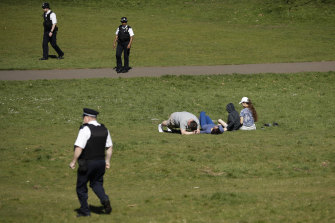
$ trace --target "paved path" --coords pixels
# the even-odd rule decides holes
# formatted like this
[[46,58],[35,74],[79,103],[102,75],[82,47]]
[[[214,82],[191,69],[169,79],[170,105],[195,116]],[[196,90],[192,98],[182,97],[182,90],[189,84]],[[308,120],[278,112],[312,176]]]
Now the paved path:
[[0,70],[0,80],[26,80],[49,79],[68,79],[91,78],[100,78],[104,77],[108,78],[131,77],[149,77],[167,75],[190,75],[213,74],[231,74],[235,73],[244,74],[267,73],[286,73],[309,72],[322,72],[335,71],[335,61],[329,61],[325,62],[313,62],[291,63],[254,64],[232,65],[208,66],[189,66],[167,67],[136,67],[124,74],[117,74],[112,68],[94,69],[80,69],[58,70]]

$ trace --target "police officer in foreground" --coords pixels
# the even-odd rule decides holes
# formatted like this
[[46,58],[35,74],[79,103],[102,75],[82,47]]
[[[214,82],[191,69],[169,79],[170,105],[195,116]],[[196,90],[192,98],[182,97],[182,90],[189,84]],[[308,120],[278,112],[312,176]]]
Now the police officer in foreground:
[[[118,27],[116,31],[116,35],[113,46],[114,50],[116,46],[116,42],[118,42],[116,52],[116,64],[117,62],[116,71],[118,73],[124,73],[128,72],[130,68],[129,65],[129,57],[131,45],[133,41],[133,38],[134,34],[133,29],[129,26],[127,24],[127,18],[122,16],[121,21],[122,24]],[[122,59],[121,57],[123,51],[124,57],[124,66],[122,66]]]
[[42,60],[47,60],[49,51],[48,44],[50,42],[52,47],[54,48],[58,55],[58,59],[63,59],[64,54],[57,44],[56,39],[58,29],[57,25],[57,21],[56,14],[52,11],[50,10],[50,6],[48,2],[46,2],[42,4],[42,8],[44,12],[43,15],[44,20],[43,24],[44,28],[43,43],[42,42],[43,52],[43,57],[39,59]]
[[90,210],[87,202],[88,196],[87,184],[90,180],[90,186],[99,199],[104,208],[105,213],[109,214],[112,210],[108,196],[107,196],[103,187],[103,177],[105,173],[105,169],[110,169],[110,161],[112,154],[113,146],[111,137],[109,131],[104,125],[97,122],[97,116],[99,112],[84,107],[83,112],[83,124],[80,128],[79,133],[74,145],[75,146],[73,159],[69,166],[74,169],[78,160],[79,167],[78,167],[76,191],[81,205],[77,217],[86,216],[90,216]]

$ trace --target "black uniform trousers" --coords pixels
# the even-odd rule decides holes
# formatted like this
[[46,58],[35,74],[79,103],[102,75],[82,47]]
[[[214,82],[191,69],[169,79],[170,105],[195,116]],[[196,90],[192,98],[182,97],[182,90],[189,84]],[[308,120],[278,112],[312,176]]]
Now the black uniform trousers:
[[54,48],[58,55],[59,56],[63,56],[64,54],[62,50],[61,50],[57,44],[56,35],[57,37],[57,31],[54,31],[52,36],[50,38],[49,35],[50,31],[45,31],[43,37],[43,41],[42,45],[43,51],[43,58],[48,58],[49,53],[49,49],[48,44],[50,42],[52,47]]
[[122,51],[124,55],[124,69],[128,70],[129,68],[129,61],[130,49],[127,49],[127,47],[129,43],[129,41],[125,41],[127,42],[118,42],[117,48],[116,51],[117,69],[121,69],[122,67],[122,60],[121,55],[122,57]]
[[100,200],[100,201],[102,205],[104,201],[109,200],[109,198],[105,193],[105,191],[103,187],[103,177],[105,173],[105,160],[87,160],[86,163],[87,167],[87,171],[84,173],[80,173],[78,170],[77,177],[77,181],[76,190],[79,201],[81,205],[80,210],[81,213],[89,215],[90,213],[89,207],[87,202],[88,198],[88,191],[87,184],[89,180],[90,182],[90,186],[94,192]]

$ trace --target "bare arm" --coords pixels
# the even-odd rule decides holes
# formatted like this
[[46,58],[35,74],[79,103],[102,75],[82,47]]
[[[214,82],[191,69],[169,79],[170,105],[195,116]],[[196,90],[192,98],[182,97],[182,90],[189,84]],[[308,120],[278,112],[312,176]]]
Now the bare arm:
[[131,36],[130,39],[129,43],[127,47],[129,50],[131,47],[131,45],[133,41],[133,36]]
[[243,124],[243,117],[240,117],[240,124]]
[[186,135],[199,134],[200,132],[200,130],[198,129],[192,132],[189,132],[183,129],[181,129],[181,133],[182,135]]
[[105,160],[106,164],[106,169],[109,169],[110,167],[110,161],[112,154],[113,150],[113,146],[112,146],[108,148],[106,152],[106,156]]
[[114,40],[113,47],[113,49],[115,49],[117,40],[118,40],[118,36],[117,34]]
[[75,166],[78,159],[81,154],[83,149],[80,147],[76,147],[74,151],[74,154],[73,159],[69,166],[70,166],[71,169],[75,169]]
[[53,34],[53,32],[56,26],[56,24],[53,24],[51,30],[49,34],[49,36],[50,38]]

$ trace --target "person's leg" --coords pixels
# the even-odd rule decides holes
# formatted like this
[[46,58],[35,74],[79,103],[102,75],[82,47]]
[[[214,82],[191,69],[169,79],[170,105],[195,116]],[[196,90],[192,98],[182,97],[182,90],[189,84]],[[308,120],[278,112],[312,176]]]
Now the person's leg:
[[49,37],[47,32],[44,32],[43,39],[42,47],[43,49],[43,57],[44,59],[48,59],[48,49]]
[[117,45],[116,52],[116,56],[117,68],[115,69],[119,70],[122,69],[122,57],[121,59],[123,48],[121,43],[119,43]]
[[87,172],[86,174],[82,174],[78,172],[77,175],[77,181],[76,190],[79,201],[81,206],[80,208],[80,212],[85,215],[90,215],[90,212],[87,201],[88,199],[88,191],[87,187],[88,177]]
[[206,123],[209,124],[214,124],[212,120],[209,116],[206,115]]
[[61,50],[57,44],[57,40],[56,35],[57,37],[57,31],[55,31],[52,36],[51,39],[51,45],[55,50],[60,58],[61,57],[64,55],[64,54],[62,50]]
[[90,174],[89,178],[90,182],[90,186],[99,199],[100,199],[101,203],[106,200],[109,200],[108,196],[105,193],[103,186],[103,177],[105,173],[105,161],[103,160],[90,160],[92,161],[88,161],[89,168],[92,168],[93,171]]
[[124,46],[124,70],[128,71],[129,69],[129,56],[128,52],[129,54],[129,49],[127,47],[129,43],[130,42],[125,42],[123,48]]
[[206,112],[202,111],[201,110],[199,119],[200,125],[201,127],[205,126],[207,123],[208,125],[206,117]]

